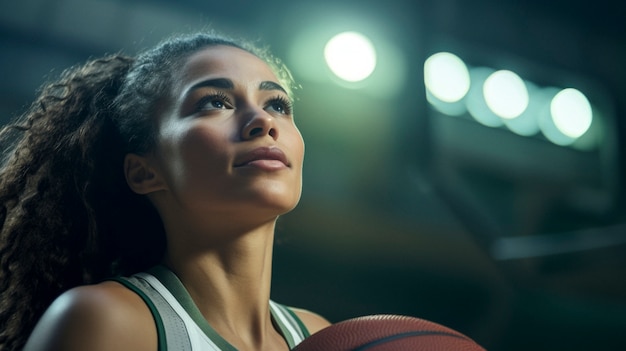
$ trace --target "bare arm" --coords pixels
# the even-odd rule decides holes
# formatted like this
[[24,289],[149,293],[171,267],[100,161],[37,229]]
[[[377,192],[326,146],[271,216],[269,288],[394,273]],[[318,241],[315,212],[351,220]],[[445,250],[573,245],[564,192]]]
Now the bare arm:
[[149,310],[140,297],[117,283],[107,282],[101,284],[76,288],[69,291],[60,296],[50,307],[43,316],[32,333],[23,351],[77,351],[81,350],[102,351],[147,350],[153,351],[157,349],[157,337],[155,325]]

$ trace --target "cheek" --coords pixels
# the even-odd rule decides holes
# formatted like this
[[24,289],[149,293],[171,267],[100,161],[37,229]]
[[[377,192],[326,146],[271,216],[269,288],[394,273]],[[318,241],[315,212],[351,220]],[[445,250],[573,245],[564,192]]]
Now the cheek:
[[206,128],[195,128],[190,130],[181,139],[180,146],[180,152],[182,157],[189,160],[193,164],[199,163],[200,164],[205,163],[209,160],[224,158],[227,145],[227,136],[222,134],[217,131]]
[[180,130],[176,133],[171,134],[169,139],[164,143],[164,147],[167,154],[165,158],[165,167],[170,169],[171,181],[173,186],[181,190],[185,188],[198,186],[198,182],[205,182],[216,174],[224,172],[227,168],[229,158],[228,141],[228,135],[215,128],[210,128],[201,125],[197,125],[192,127]]
[[295,159],[299,161],[301,166],[303,161],[304,156],[305,144],[302,136],[298,128],[294,124],[289,134],[289,148],[293,151],[293,155]]
[[305,145],[304,141],[302,137],[300,137],[299,139],[298,150],[299,154],[300,172],[301,177],[302,175],[302,170],[304,162],[305,149]]
[[300,194],[302,186],[302,178],[303,168],[305,149],[305,144],[302,136],[298,129],[294,127],[295,131],[292,135],[289,146],[292,151],[293,159],[293,163],[298,171],[298,182],[297,186],[299,190],[298,189],[298,194]]

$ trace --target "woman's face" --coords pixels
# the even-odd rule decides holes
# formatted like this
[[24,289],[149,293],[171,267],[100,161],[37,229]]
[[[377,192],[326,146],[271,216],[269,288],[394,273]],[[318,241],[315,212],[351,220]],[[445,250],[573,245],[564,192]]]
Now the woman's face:
[[158,120],[158,145],[153,156],[160,176],[164,179],[167,205],[201,214],[231,219],[240,215],[243,220],[258,217],[268,219],[289,211],[296,205],[300,197],[304,145],[302,137],[294,122],[290,98],[273,72],[263,60],[243,50],[227,46],[214,46],[191,55],[175,78],[172,91],[173,101]]

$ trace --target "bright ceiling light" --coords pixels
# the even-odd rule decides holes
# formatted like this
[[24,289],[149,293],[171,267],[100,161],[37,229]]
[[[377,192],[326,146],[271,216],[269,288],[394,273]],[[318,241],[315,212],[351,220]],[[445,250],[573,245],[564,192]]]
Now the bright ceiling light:
[[470,115],[478,122],[483,125],[496,128],[503,125],[503,120],[493,113],[487,105],[484,98],[482,87],[485,80],[494,72],[493,69],[485,67],[474,67],[470,69],[470,79],[472,83],[466,96],[464,102]]
[[524,82],[518,75],[511,71],[505,70],[499,70],[488,77],[483,86],[483,92],[485,100],[490,109],[497,115],[505,119],[512,119],[521,115],[527,107],[529,102],[529,96],[528,91]]
[[432,95],[444,102],[452,103],[461,100],[468,92],[470,88],[470,77],[468,69],[466,65],[460,58],[453,54],[448,52],[440,52],[429,57],[424,64],[424,78],[425,86]]
[[357,32],[345,32],[337,35],[329,40],[324,49],[324,56],[328,66],[333,73],[343,80],[350,82],[356,82],[364,80],[371,75],[376,66],[376,52],[374,46],[368,38]]
[[561,91],[555,95],[550,104],[550,111],[552,119],[557,128],[564,134],[573,138],[577,138],[583,135],[589,128],[592,122],[592,109],[590,103],[583,93],[576,89],[568,88]]
[[521,136],[531,136],[536,134],[540,131],[538,117],[550,102],[552,95],[549,95],[532,83],[527,81],[526,84],[529,95],[529,102],[527,107],[523,113],[517,117],[512,119],[502,119],[507,128],[513,132]]

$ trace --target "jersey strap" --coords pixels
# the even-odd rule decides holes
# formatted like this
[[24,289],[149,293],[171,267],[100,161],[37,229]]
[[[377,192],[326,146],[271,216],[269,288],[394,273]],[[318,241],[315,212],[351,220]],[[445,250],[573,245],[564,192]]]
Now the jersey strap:
[[158,338],[158,351],[176,350],[185,351],[191,351],[192,349],[185,324],[178,314],[174,311],[170,304],[165,300],[161,294],[146,281],[140,277],[136,276],[126,278],[120,277],[110,279],[125,286],[140,296],[149,308],[155,321]]
[[286,306],[282,305],[270,300],[270,310],[275,324],[276,324],[289,345],[290,349],[294,347],[310,335],[309,331],[292,309]]

